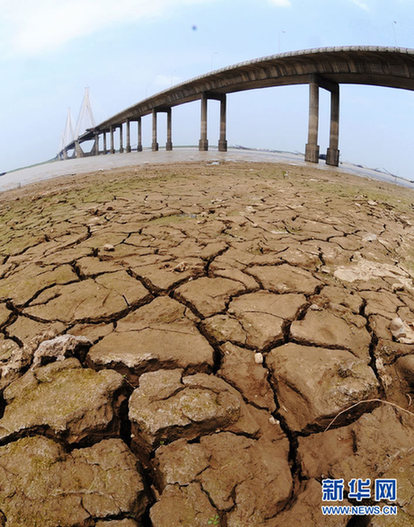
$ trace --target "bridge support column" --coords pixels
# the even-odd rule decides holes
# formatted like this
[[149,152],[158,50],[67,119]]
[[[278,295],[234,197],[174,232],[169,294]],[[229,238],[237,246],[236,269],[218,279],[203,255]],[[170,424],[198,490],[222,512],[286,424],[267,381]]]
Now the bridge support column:
[[137,121],[138,131],[137,147],[137,151],[142,151],[142,128],[141,117],[138,117]]
[[99,155],[99,133],[95,132],[94,137],[95,135],[94,146],[94,155]]
[[110,153],[113,154],[115,153],[114,142],[114,129],[112,125],[110,127]]
[[119,152],[122,153],[124,152],[123,143],[123,125],[122,122],[119,126],[120,134],[120,145]]
[[331,109],[330,132],[330,141],[329,146],[327,150],[326,160],[326,164],[333,166],[338,166],[339,164],[338,136],[339,136],[339,87],[335,90],[331,91]]
[[199,151],[208,151],[207,126],[207,103],[208,97],[203,93],[201,100],[201,127],[199,145]]
[[173,147],[172,142],[172,113],[171,108],[166,109],[167,117],[167,133],[166,150],[168,151],[172,151]]
[[224,94],[220,101],[220,136],[218,146],[218,150],[223,152],[227,151],[226,128],[226,95]]
[[130,121],[131,120],[127,119],[126,124],[126,151],[127,153],[131,152],[130,135]]
[[158,151],[159,147],[157,140],[157,112],[154,108],[152,111],[152,151]]
[[80,157],[84,157],[84,153],[80,146],[80,144],[78,140],[76,140],[75,143],[75,156],[76,158]]
[[62,152],[62,156],[63,160],[69,159],[68,158],[67,151],[65,148]]
[[107,144],[106,133],[104,130],[103,135],[103,153],[106,154],[107,154]]
[[305,161],[317,163],[319,162],[319,157],[318,132],[319,108],[319,85],[315,79],[312,79],[309,84],[309,112],[308,135],[308,140],[305,151]]

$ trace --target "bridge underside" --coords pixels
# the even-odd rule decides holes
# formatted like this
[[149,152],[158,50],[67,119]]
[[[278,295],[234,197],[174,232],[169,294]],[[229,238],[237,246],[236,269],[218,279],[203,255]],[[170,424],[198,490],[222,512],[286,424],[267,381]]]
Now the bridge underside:
[[207,99],[216,99],[220,101],[220,131],[219,150],[227,150],[226,131],[226,95],[232,93],[260,88],[301,84],[309,84],[309,109],[308,138],[305,159],[316,163],[319,159],[318,132],[319,98],[319,87],[331,91],[331,112],[330,143],[326,156],[328,164],[338,165],[339,159],[338,141],[339,129],[339,84],[361,84],[414,90],[414,50],[392,48],[350,47],[347,48],[329,48],[271,56],[235,65],[191,80],[154,95],[130,107],[96,126],[65,147],[59,154],[63,158],[69,149],[74,149],[81,156],[80,142],[95,139],[94,153],[99,153],[99,135],[103,136],[103,152],[107,153],[106,142],[106,135],[109,131],[111,141],[110,152],[114,151],[113,133],[116,128],[120,129],[120,151],[123,151],[123,132],[125,124],[126,136],[126,151],[131,151],[130,138],[130,121],[138,121],[138,150],[142,150],[141,133],[141,118],[152,113],[153,128],[152,149],[158,150],[157,133],[157,112],[167,112],[167,149],[172,149],[171,130],[171,107],[201,99],[201,125],[199,146],[202,151],[208,149],[207,130]]

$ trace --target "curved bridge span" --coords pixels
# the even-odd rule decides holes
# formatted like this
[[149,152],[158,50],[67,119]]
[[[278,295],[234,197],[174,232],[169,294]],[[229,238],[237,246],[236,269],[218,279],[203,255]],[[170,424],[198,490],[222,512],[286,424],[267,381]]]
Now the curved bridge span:
[[[208,150],[207,127],[207,105],[208,99],[220,100],[220,135],[218,147],[220,151],[227,151],[226,124],[226,103],[227,95],[235,92],[266,87],[299,84],[309,84],[308,140],[305,149],[305,161],[318,162],[319,158],[318,132],[319,114],[319,87],[331,92],[330,141],[326,156],[327,164],[337,166],[339,162],[338,138],[339,134],[339,106],[340,84],[364,84],[414,90],[414,50],[402,48],[362,47],[341,47],[339,48],[326,48],[280,54],[236,64],[187,81],[143,100],[97,125],[67,145],[57,156],[67,158],[69,150],[74,149],[74,157],[85,155],[80,145],[85,141],[95,140],[91,155],[115,153],[114,132],[119,128],[120,138],[119,151],[131,152],[130,135],[131,122],[137,122],[138,138],[137,151],[142,150],[141,118],[152,113],[152,150],[158,150],[157,133],[157,113],[164,111],[167,115],[167,137],[166,150],[172,150],[172,107],[196,100],[201,100],[201,124],[199,150]],[[109,132],[110,144],[107,149],[107,134]],[[127,139],[124,146],[124,131]]]

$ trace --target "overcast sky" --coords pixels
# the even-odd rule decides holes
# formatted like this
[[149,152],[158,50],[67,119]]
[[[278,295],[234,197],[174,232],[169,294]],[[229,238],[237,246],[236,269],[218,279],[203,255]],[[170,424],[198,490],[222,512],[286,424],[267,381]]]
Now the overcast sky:
[[[76,123],[85,87],[89,86],[92,108],[97,123],[146,97],[177,83],[238,62],[282,52],[327,46],[358,45],[396,46],[414,48],[414,0],[13,0],[0,0],[0,172],[42,161],[54,156],[58,152],[69,106]],[[367,86],[341,86],[340,147],[342,160],[383,168],[403,177],[414,179],[412,156],[414,137],[414,92]],[[228,95],[228,143],[232,144],[303,152],[307,134],[308,86],[289,86],[263,89]],[[173,109],[173,143],[178,144],[197,144],[199,137],[200,102],[196,101]],[[321,89],[319,145],[324,153],[329,141],[329,94]],[[218,139],[218,103],[212,100],[209,104],[209,142],[214,145]],[[151,118],[143,117],[143,144],[149,147],[151,140]],[[165,116],[159,115],[159,144],[165,143]]]

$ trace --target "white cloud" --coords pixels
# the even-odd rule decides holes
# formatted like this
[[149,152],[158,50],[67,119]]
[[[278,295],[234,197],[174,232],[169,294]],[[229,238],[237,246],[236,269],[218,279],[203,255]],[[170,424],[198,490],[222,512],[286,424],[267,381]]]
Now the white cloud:
[[279,7],[290,7],[291,5],[291,1],[289,0],[269,0],[272,5]]
[[27,55],[35,55],[50,50],[67,43],[76,38],[86,36],[115,24],[138,21],[146,18],[162,16],[180,7],[208,2],[213,0],[13,0],[0,0],[0,30],[2,47],[10,54]]
[[364,2],[361,0],[351,0],[352,3],[361,9],[368,12],[370,10],[368,5]]

